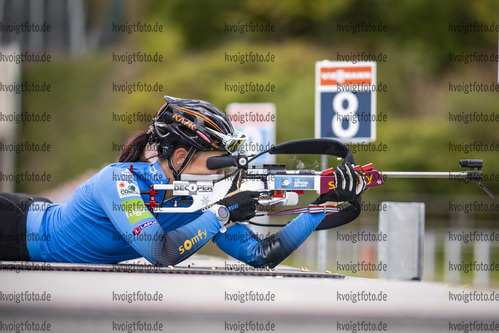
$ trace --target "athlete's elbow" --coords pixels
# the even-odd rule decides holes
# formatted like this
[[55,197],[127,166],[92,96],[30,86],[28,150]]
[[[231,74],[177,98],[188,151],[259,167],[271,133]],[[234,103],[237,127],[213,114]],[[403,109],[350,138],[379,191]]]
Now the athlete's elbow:
[[250,265],[261,268],[274,268],[287,257],[285,254],[283,254],[281,243],[279,237],[273,237],[275,234],[260,241],[255,251],[254,258],[255,258]]

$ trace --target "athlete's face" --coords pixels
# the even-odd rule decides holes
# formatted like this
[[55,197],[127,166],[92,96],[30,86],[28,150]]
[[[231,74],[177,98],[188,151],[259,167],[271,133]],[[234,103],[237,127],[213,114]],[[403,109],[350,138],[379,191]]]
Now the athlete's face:
[[[218,156],[227,155],[227,152],[219,151],[198,151],[192,158],[188,165],[182,173],[185,174],[202,175],[219,174],[223,174],[223,169],[211,170],[207,168],[207,159],[211,157]],[[180,165],[184,161],[179,157]]]

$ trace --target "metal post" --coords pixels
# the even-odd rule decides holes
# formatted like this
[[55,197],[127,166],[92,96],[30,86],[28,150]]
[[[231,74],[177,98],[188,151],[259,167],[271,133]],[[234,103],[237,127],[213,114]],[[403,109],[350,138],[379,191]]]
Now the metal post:
[[[474,261],[479,263],[483,263],[490,264],[490,241],[475,241],[473,245],[474,253]],[[473,273],[473,285],[479,287],[488,287],[490,282],[489,279],[489,270],[475,270]]]
[[[29,15],[31,23],[37,24],[41,26],[44,24],[44,2],[37,0],[31,0],[29,3]],[[44,32],[32,32],[28,34],[28,50],[35,52],[43,50],[44,36]]]
[[430,233],[426,233],[425,237],[424,250],[424,280],[434,281],[435,277],[435,267],[436,245],[436,235],[434,229]]
[[74,56],[79,54],[85,51],[86,47],[85,30],[85,14],[84,5],[82,0],[69,0],[68,3],[69,28],[70,36],[69,45],[71,53]]
[[[21,111],[21,100],[20,95],[13,92],[4,92],[0,94],[0,113],[7,115],[20,115]],[[21,75],[21,69],[22,65],[14,62],[6,62],[0,62],[0,82],[19,82]],[[0,121],[0,142],[9,143],[15,142],[20,126],[14,121]],[[14,151],[0,151],[0,170],[5,175],[13,175],[16,169],[17,155]],[[15,192],[15,182],[13,178],[12,180],[0,181],[0,192]],[[19,54],[21,51],[20,45],[15,41],[10,44],[0,48],[2,52],[13,54],[15,53]]]
[[461,242],[455,241],[450,241],[449,237],[445,237],[444,260],[443,266],[444,278],[444,282],[454,283],[459,284],[461,280],[461,272],[458,270],[449,270],[450,263],[457,264],[461,263],[461,249],[462,245]]

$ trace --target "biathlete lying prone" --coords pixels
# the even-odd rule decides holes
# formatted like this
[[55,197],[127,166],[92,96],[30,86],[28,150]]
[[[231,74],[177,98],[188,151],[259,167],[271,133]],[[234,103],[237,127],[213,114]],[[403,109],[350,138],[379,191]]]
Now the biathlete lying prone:
[[[161,107],[148,130],[139,133],[130,139],[119,158],[119,162],[106,166],[77,189],[65,204],[52,203],[47,199],[33,195],[0,193],[0,260],[13,260],[80,263],[116,263],[121,261],[144,257],[154,265],[165,266],[178,264],[196,252],[211,239],[226,253],[236,259],[256,267],[275,267],[301,245],[316,228],[326,214],[301,213],[278,232],[260,240],[247,224],[239,223],[254,218],[258,198],[266,194],[258,191],[240,191],[231,193],[204,212],[152,214],[145,204],[141,190],[149,190],[153,184],[167,184],[180,179],[180,174],[205,175],[224,172],[207,168],[207,158],[235,153],[244,143],[246,136],[233,128],[226,115],[210,103],[200,100],[182,99],[165,96],[166,103]],[[353,201],[365,190],[365,178],[346,161],[336,169],[337,187],[328,193],[320,196],[314,203]],[[173,197],[169,190],[159,190],[156,199],[160,206],[178,206],[186,204],[186,197]],[[157,147],[157,160],[153,162],[146,157],[146,147]],[[338,226],[351,221],[339,221]]]

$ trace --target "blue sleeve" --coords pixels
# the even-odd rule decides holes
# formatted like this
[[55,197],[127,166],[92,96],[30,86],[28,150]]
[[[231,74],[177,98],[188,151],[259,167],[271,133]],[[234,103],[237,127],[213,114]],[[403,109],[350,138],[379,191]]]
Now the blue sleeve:
[[275,267],[303,243],[327,214],[320,213],[316,214],[304,213],[294,219],[279,231],[262,239],[250,229],[248,225],[241,224],[237,224],[227,229],[226,233],[215,235],[214,240],[218,247],[231,256],[254,267]]
[[153,264],[163,266],[174,265],[186,259],[198,250],[220,230],[220,223],[213,212],[207,211],[188,224],[166,233],[145,205],[140,193],[136,180],[124,181],[114,181],[111,172],[127,172],[120,169],[109,168],[99,177],[95,195],[99,205],[104,211],[120,234],[124,237],[137,252]]

